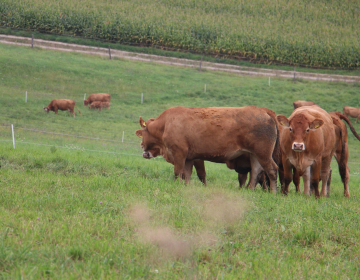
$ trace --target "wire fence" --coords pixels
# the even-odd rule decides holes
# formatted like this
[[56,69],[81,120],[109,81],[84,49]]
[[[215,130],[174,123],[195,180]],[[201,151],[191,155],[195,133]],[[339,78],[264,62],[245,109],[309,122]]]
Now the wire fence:
[[[121,155],[141,157],[140,141],[138,142],[127,142],[129,144],[137,144],[136,146],[134,145],[133,148],[140,152],[138,154],[106,150],[89,149],[81,146],[77,143],[76,145],[71,143],[63,145],[39,143],[26,141],[22,140],[17,140],[5,139],[0,139],[1,142],[13,142],[14,148],[17,144],[24,145],[31,145],[49,147],[53,147],[62,149],[73,150],[84,152],[94,152],[108,154]],[[14,127],[14,132],[19,129],[43,134],[44,133],[51,134],[57,136],[63,137],[63,136],[76,138],[81,138],[89,140],[104,141],[110,141],[116,143],[126,144],[126,142],[92,137],[86,136],[81,136],[73,134],[68,134],[64,133],[47,131],[43,130],[26,128],[22,127]],[[347,163],[353,167],[359,167],[359,162],[350,161]],[[354,171],[349,174],[351,176],[360,176],[360,169]],[[5,124],[0,124],[1,127],[7,127],[11,128],[11,125]],[[351,156],[359,157],[360,159],[360,154],[351,153]],[[0,138],[5,136],[0,133]],[[333,174],[340,174],[337,172],[333,172]],[[8,137],[12,137],[9,134]],[[159,157],[160,160],[162,157]]]

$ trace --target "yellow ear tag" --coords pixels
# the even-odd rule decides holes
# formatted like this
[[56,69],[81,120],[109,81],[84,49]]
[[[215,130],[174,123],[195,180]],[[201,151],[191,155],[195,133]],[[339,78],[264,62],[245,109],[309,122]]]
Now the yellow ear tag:
[[141,136],[138,137],[143,138],[142,134]]
[[144,122],[143,121],[143,126],[146,127],[146,123]]
[[316,125],[315,128],[316,129],[321,125]]
[[284,125],[284,123],[282,122],[279,123],[282,125]]

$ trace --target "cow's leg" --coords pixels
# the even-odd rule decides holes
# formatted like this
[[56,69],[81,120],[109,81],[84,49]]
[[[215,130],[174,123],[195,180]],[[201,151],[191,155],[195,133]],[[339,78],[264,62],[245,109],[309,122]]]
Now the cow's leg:
[[321,158],[320,160],[319,158],[315,160],[311,166],[310,177],[310,187],[315,193],[315,197],[318,198],[320,197],[319,188],[319,180],[321,168]]
[[205,169],[204,160],[194,160],[194,164],[197,174],[198,177],[201,182],[205,185],[206,185],[206,173]]
[[322,159],[321,164],[320,179],[322,182],[321,196],[327,196],[327,184],[330,173],[330,167],[332,156],[332,155],[329,157],[325,157],[327,158]]
[[278,168],[271,155],[266,159],[264,159],[260,158],[259,161],[260,164],[265,171],[270,181],[270,190],[272,193],[276,193],[277,187],[277,176]]
[[326,186],[327,186],[327,197],[331,196],[330,195],[331,178],[332,174],[332,170],[330,169],[329,175]]
[[258,182],[261,186],[263,190],[267,191],[268,189],[268,181],[267,183],[265,172],[261,172],[258,178]]
[[247,173],[243,174],[242,173],[238,173],[238,175],[239,187],[241,188],[245,185],[247,178]]
[[58,108],[56,107],[54,107],[54,110],[55,114],[58,114]]
[[284,183],[283,187],[281,191],[283,194],[287,195],[289,191],[289,186],[292,181],[293,178],[292,167],[291,163],[283,156],[282,158],[284,174]]
[[75,113],[74,109],[71,109],[70,114],[71,112],[71,116],[72,114],[75,119]]
[[[310,181],[311,177],[310,176],[311,166],[307,167],[302,177],[303,178],[304,188],[304,195],[309,196],[310,196]],[[299,178],[299,184],[300,182],[300,176]],[[299,186],[299,190],[300,192],[300,188]]]
[[248,187],[252,190],[254,189],[258,181],[258,177],[263,169],[263,168],[258,160],[255,156],[251,154],[250,157],[251,170],[250,175],[250,179],[248,185]]
[[186,184],[190,183],[190,181],[191,175],[193,170],[194,162],[193,160],[187,160],[186,159],[184,168],[184,172],[185,173],[181,174],[181,178],[184,179]]
[[175,178],[176,180],[179,176],[180,174],[180,180],[181,180],[183,175],[185,172],[185,166],[187,150],[186,153],[182,152],[181,149],[177,148],[176,149],[172,148],[171,151],[172,157],[174,160],[174,172]]
[[350,170],[347,164],[348,162],[349,154],[348,147],[348,143],[346,142],[344,146],[344,151],[341,150],[343,149],[338,148],[335,153],[335,157],[337,161],[340,175],[344,186],[344,196],[349,198],[350,197],[349,188],[349,176]]
[[294,168],[293,171],[293,182],[296,188],[296,192],[299,193],[301,192],[300,187],[300,176],[298,171]]

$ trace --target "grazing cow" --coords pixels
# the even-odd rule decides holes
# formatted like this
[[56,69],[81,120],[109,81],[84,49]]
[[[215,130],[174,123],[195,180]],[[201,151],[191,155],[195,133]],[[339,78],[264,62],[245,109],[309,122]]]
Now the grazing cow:
[[307,101],[297,100],[298,101],[294,101],[293,104],[294,110],[300,107],[305,106],[309,106],[318,105],[316,104],[315,103],[311,101]]
[[343,115],[344,115],[348,117],[356,118],[355,124],[356,122],[357,124],[357,122],[360,118],[360,108],[351,107],[347,106],[346,105],[343,109]]
[[286,195],[289,190],[289,185],[292,180],[292,170],[294,167],[299,174],[304,180],[304,194],[310,195],[310,184],[317,198],[320,196],[318,187],[320,178],[322,182],[321,196],[326,196],[326,185],[330,172],[330,163],[335,151],[335,143],[336,139],[335,130],[331,116],[325,111],[318,106],[305,106],[294,110],[289,119],[282,115],[277,115],[277,120],[283,127],[280,132],[280,143],[282,158],[282,163],[284,170],[284,187],[282,191]]
[[99,101],[95,101],[93,102],[89,105],[89,109],[99,109],[97,110],[102,111],[102,108],[106,108],[109,109],[110,107],[110,102],[103,102]]
[[214,107],[200,108],[174,107],[164,111],[159,117],[145,121],[140,117],[139,121],[142,129],[135,131],[138,137],[142,138],[143,158],[152,158],[156,153],[161,154],[166,160],[174,165],[175,177],[184,176],[186,183],[190,181],[190,173],[192,169],[192,161],[197,159],[223,163],[228,162],[232,165],[239,156],[245,153],[250,153],[251,169],[250,188],[254,189],[259,173],[264,169],[269,178],[271,191],[276,193],[277,166],[272,157],[274,151],[279,149],[277,126],[275,113],[267,108],[250,107],[226,108]]
[[86,106],[90,104],[95,101],[106,102],[110,102],[111,97],[110,94],[104,93],[95,93],[97,94],[92,94],[85,100],[84,101],[84,106]]
[[[349,154],[347,138],[347,129],[345,124],[340,120],[345,120],[348,124],[352,132],[356,138],[360,141],[360,137],[355,130],[350,121],[348,117],[344,115],[339,112],[333,112],[329,113],[333,120],[335,128],[336,138],[336,142],[335,146],[336,148],[334,156],[337,161],[340,175],[344,186],[344,196],[350,197],[349,188],[349,176],[350,170],[347,164],[348,162]],[[327,187],[328,195],[330,194],[330,180]]]
[[81,114],[80,110],[76,107],[75,102],[75,101],[67,99],[53,99],[47,107],[43,107],[43,108],[47,113],[50,111],[54,111],[56,115],[57,113],[58,115],[58,110],[67,111],[69,111],[75,118],[75,113],[74,108],[75,106],[79,113],[81,116]]

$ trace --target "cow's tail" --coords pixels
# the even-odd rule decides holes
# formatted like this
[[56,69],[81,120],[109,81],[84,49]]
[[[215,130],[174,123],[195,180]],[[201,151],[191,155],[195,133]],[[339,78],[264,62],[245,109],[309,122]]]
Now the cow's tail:
[[264,108],[269,116],[272,118],[276,125],[276,140],[272,156],[273,160],[274,160],[278,167],[281,163],[281,158],[280,145],[280,141],[278,125],[279,125],[277,121],[276,114],[272,110],[265,108]]
[[78,111],[80,115],[82,115],[80,111],[76,105],[75,106],[75,107]]
[[335,112],[336,115],[341,119],[346,121],[350,128],[350,129],[355,137],[360,141],[360,137],[355,130],[352,124],[351,123],[350,119],[345,115],[340,113],[341,112]]
[[[335,118],[333,118],[333,123],[340,129],[341,139],[341,153],[340,158],[338,161],[339,172],[343,183],[345,183],[346,173],[347,167],[346,154],[345,147],[346,141],[345,137],[346,131],[344,131],[343,130],[339,120]],[[336,115],[340,117],[337,113],[336,111]],[[346,126],[345,129],[346,130]]]

